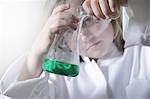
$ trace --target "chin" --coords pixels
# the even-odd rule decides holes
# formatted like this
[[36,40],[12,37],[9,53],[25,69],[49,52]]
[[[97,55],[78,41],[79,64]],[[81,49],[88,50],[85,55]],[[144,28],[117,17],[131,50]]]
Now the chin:
[[91,58],[96,58],[94,59],[102,58],[106,55],[107,51],[98,51],[96,52],[97,51],[89,53],[88,54],[87,56]]
[[88,57],[97,59],[98,58],[102,58],[104,56],[101,52],[100,54],[98,53],[93,53],[89,55],[88,56]]

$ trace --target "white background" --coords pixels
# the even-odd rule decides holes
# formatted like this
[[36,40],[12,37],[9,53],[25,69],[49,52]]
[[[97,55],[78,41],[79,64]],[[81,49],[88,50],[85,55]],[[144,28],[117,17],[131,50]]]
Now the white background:
[[14,61],[21,55],[25,52],[29,50],[38,33],[39,33],[41,29],[40,27],[42,27],[39,25],[41,20],[40,19],[42,15],[43,1],[44,0],[0,0],[0,79],[2,75],[6,70],[10,64]]

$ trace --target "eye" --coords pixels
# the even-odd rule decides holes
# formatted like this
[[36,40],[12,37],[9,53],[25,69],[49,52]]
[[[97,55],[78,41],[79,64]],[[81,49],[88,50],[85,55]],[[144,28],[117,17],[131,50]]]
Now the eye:
[[83,22],[83,23],[82,27],[84,28],[88,28],[92,26],[94,23],[94,21],[92,17],[87,17]]
[[87,17],[85,20],[85,21],[90,22],[94,21],[93,20],[93,18],[91,17]]

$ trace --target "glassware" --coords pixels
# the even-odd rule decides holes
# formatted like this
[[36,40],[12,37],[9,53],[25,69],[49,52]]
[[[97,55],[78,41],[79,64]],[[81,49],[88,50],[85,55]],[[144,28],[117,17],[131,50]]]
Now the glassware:
[[[69,47],[67,42],[68,32],[70,32],[70,30],[69,30],[62,35],[57,35],[54,41],[52,46],[50,48],[47,56],[42,66],[43,70],[47,71],[48,72],[57,74],[62,75],[69,76],[73,77],[78,75],[79,69],[78,70],[79,60],[79,54],[77,46],[75,46],[75,51],[72,51]],[[77,38],[77,34],[76,33],[76,39]],[[77,43],[77,39],[76,40]]]
[[48,72],[57,74],[62,75],[73,77],[77,76],[79,72],[79,66],[78,68],[79,64],[79,35],[82,24],[82,19],[81,19],[77,28],[76,32],[74,32],[75,34],[75,39],[76,45],[74,46],[74,50],[76,51],[72,51],[69,47],[67,41],[68,35],[69,33],[67,32],[73,32],[73,30],[69,28],[70,29],[66,32],[62,34],[64,35],[57,35],[52,45],[49,50],[48,54],[42,66],[42,68],[43,70]]
[[120,16],[120,10],[118,10],[116,14],[112,15],[112,17],[108,19],[100,19],[98,20],[96,19],[92,16],[87,14],[82,7],[78,9],[78,12],[80,12],[80,17],[84,18],[83,19],[83,22],[81,27],[81,31],[80,34],[83,35],[81,34],[86,35],[93,35],[90,37],[94,36],[92,37],[96,38],[100,37],[101,34],[104,33],[104,32],[112,20],[115,20],[119,18]]

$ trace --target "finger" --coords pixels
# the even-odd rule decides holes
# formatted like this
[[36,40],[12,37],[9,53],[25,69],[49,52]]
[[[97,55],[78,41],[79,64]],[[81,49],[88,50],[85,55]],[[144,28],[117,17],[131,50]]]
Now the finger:
[[59,20],[60,19],[66,20],[67,21],[71,23],[78,23],[79,21],[79,19],[75,16],[67,12],[61,12],[63,13],[59,13],[54,17]]
[[117,0],[108,0],[109,6],[111,10],[111,12],[116,12],[117,7],[118,5],[117,4]]
[[64,20],[68,22],[67,23],[66,25],[70,27],[71,29],[76,30],[78,25],[78,23],[73,22],[74,20],[73,19],[67,20],[66,19]]
[[77,24],[69,22],[68,20],[60,20],[58,21],[57,21],[55,25],[56,29],[58,29],[59,33],[60,32],[64,31],[63,32],[67,30],[65,29],[70,29],[68,28],[75,30],[76,30],[77,26]]
[[75,30],[76,30],[79,20],[78,18],[73,15],[69,15],[72,17],[68,18],[66,16],[66,19],[64,20],[68,21],[70,27],[74,29]]
[[103,14],[107,20],[109,17],[109,13],[111,12],[109,6],[108,5],[108,1],[106,0],[99,0],[99,4]]
[[58,12],[62,12],[69,9],[70,7],[70,5],[68,4],[62,4],[64,5],[60,5],[53,10],[52,15],[58,13]]
[[78,23],[79,22],[79,18],[78,18],[75,16],[69,13],[65,12],[64,14],[66,15],[64,15],[67,21],[69,18],[71,21],[71,23]]
[[119,0],[119,6],[128,6],[128,0]]
[[104,14],[103,14],[99,4],[98,1],[99,0],[92,0],[91,3],[91,7],[94,14],[97,18],[100,18],[105,19],[105,18]]
[[105,0],[106,12],[107,15],[110,19],[110,14],[112,13],[111,9],[109,5],[109,1],[107,0]]
[[57,20],[57,22],[56,20],[54,24],[50,26],[52,32],[56,34],[58,34],[65,31],[67,27],[66,24],[67,26],[67,22],[63,20]]
[[[114,13],[112,10],[111,13],[108,15],[112,18],[115,19],[119,17],[120,15],[120,0],[113,0],[115,1],[111,0],[110,0],[111,2],[109,2],[110,7],[111,6],[114,6]],[[112,2],[113,4],[110,3]],[[110,8],[111,10],[111,7]]]
[[93,11],[92,10],[90,2],[91,4],[91,0],[85,0],[83,4],[82,5],[83,9],[88,13],[86,14],[93,15]]

